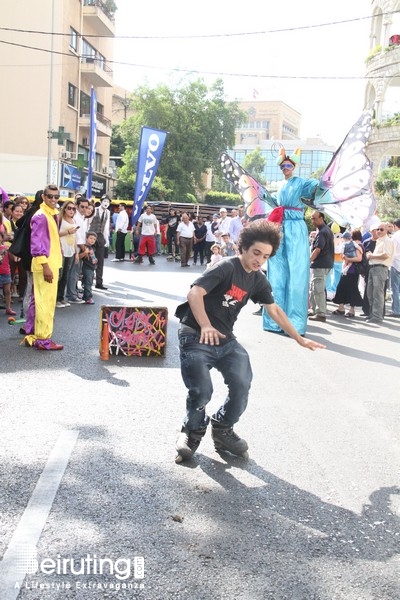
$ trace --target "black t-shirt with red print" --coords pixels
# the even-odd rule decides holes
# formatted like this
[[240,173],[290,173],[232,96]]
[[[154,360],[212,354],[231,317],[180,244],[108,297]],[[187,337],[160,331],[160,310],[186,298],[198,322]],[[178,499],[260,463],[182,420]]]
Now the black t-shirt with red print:
[[[247,303],[249,299],[258,304],[273,304],[274,300],[270,284],[263,273],[259,271],[247,272],[242,266],[239,257],[224,258],[212,268],[207,270],[197,279],[193,282],[192,286],[198,286],[205,289],[207,293],[204,297],[205,310],[213,327],[227,336],[226,341],[233,337],[233,328],[240,311]],[[188,303],[178,306],[176,314],[183,324],[200,331],[199,325],[195,319]]]

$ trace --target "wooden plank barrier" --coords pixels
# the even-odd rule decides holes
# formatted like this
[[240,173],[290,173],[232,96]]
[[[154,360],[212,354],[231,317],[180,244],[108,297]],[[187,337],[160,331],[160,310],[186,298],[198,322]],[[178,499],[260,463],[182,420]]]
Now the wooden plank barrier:
[[164,307],[142,306],[104,306],[100,306],[100,355],[103,360],[108,360],[110,355],[120,355],[130,357],[165,357],[168,314],[168,309]]

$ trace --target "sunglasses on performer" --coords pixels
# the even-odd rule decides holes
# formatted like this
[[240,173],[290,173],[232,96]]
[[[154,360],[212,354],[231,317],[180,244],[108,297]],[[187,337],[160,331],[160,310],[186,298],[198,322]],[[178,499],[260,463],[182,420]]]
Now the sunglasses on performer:
[[46,197],[49,199],[54,199],[58,200],[60,197],[60,195],[58,194],[46,194]]
[[284,163],[286,164],[282,164],[280,167],[281,170],[288,169],[293,169],[294,167],[295,166],[290,163]]

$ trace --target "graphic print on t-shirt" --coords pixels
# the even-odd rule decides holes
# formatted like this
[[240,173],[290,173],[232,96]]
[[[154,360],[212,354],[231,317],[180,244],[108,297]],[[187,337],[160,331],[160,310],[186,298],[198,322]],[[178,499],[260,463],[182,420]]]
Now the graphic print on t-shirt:
[[238,302],[242,302],[243,298],[246,296],[247,292],[241,289],[233,284],[229,290],[228,289],[224,295],[225,299],[222,304],[224,306],[234,305]]

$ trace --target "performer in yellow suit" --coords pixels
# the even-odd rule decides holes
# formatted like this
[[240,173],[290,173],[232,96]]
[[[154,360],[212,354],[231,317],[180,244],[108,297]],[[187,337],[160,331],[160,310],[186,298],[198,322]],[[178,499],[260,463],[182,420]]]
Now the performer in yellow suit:
[[43,201],[39,209],[33,216],[31,220],[31,243],[33,286],[32,295],[27,313],[25,345],[33,346],[40,350],[62,350],[64,346],[54,343],[51,338],[53,330],[59,271],[62,265],[62,254],[59,236],[57,216],[58,215],[57,202],[60,197],[57,185],[47,185],[42,195]]

